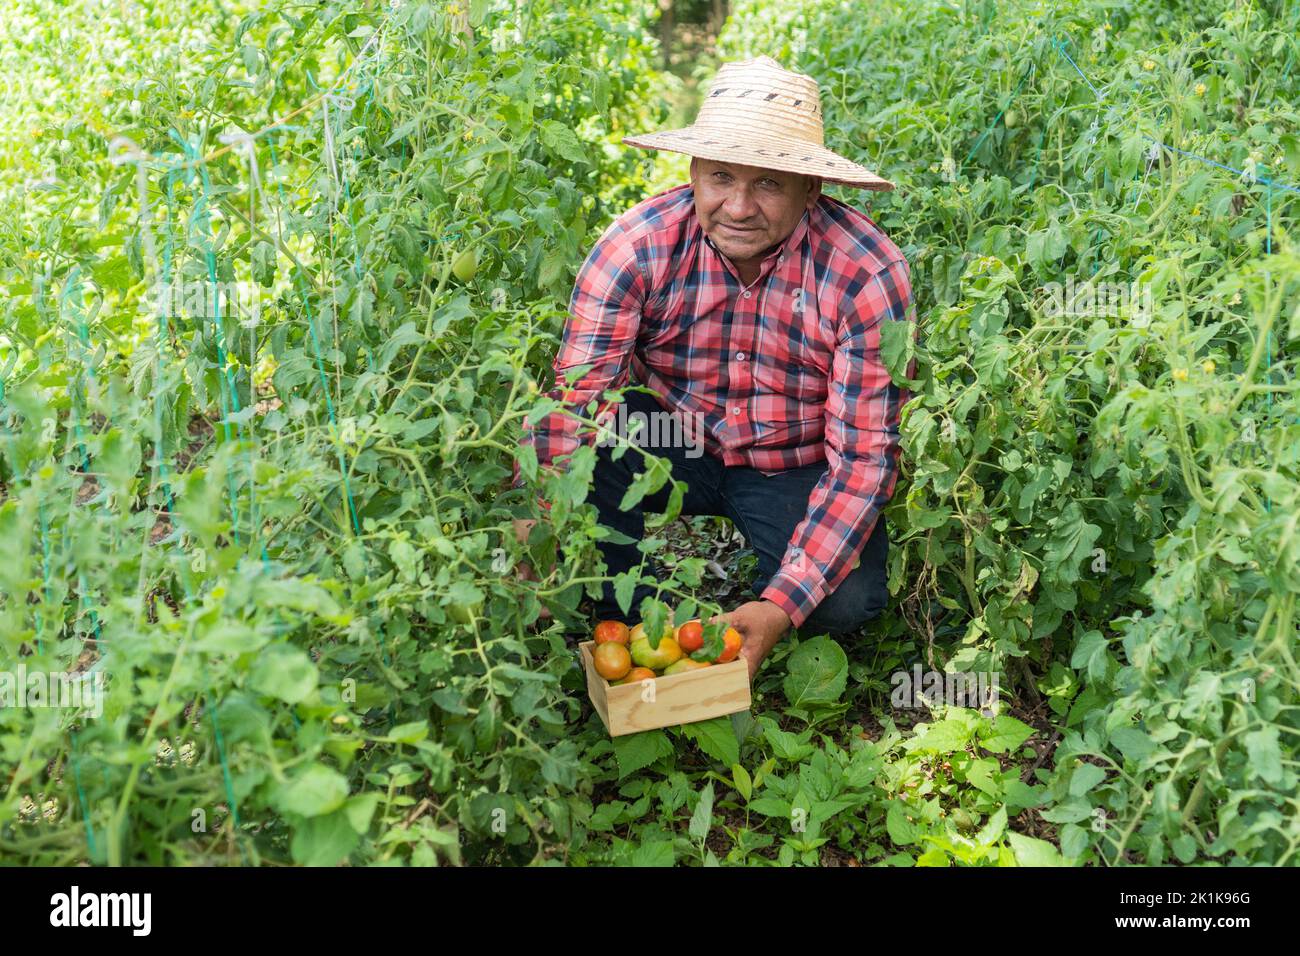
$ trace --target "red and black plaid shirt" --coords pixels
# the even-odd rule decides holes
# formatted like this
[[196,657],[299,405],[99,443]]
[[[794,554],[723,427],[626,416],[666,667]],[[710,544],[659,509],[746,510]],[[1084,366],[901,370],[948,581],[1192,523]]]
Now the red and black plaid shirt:
[[[579,410],[595,399],[603,409],[603,391],[635,381],[656,391],[667,410],[703,417],[705,451],[728,465],[743,465],[774,473],[826,460],[829,470],[816,487],[779,567],[761,596],[783,607],[797,628],[853,569],[896,482],[900,411],[909,394],[892,383],[880,357],[880,321],[915,321],[908,263],[899,249],[867,215],[824,194],[790,235],[762,261],[759,277],[748,286],[704,233],[695,212],[693,190],[688,183],[642,201],[613,222],[593,248],[577,277],[561,347],[554,364],[557,386],[548,396]],[[525,430],[522,442],[533,445],[540,465],[549,465],[592,438],[572,416],[556,411]],[[565,387],[568,369],[589,365],[590,371]]]

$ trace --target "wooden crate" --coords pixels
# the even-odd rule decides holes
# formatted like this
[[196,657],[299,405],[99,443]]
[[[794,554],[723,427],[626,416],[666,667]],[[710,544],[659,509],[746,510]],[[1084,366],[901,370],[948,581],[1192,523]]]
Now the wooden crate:
[[643,683],[612,686],[595,670],[593,656],[594,641],[580,643],[579,648],[586,676],[589,697],[612,737],[646,730],[695,722],[748,710],[751,702],[747,663],[742,657],[727,663],[655,678],[653,698],[648,700]]

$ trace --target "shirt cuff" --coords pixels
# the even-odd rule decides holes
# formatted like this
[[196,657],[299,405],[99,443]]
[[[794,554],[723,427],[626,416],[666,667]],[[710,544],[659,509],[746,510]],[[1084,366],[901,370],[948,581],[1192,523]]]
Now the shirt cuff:
[[[819,572],[809,568],[795,569],[784,566],[769,580],[760,597],[776,604],[784,610],[790,618],[793,628],[799,628],[828,594],[825,581]],[[792,556],[807,563],[807,558],[800,552]]]

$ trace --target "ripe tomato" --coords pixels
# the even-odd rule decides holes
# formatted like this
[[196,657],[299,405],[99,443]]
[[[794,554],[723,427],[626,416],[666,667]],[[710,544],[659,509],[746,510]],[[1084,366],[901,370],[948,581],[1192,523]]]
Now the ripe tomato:
[[626,647],[617,643],[604,643],[596,647],[593,655],[594,665],[598,673],[603,677],[611,681],[620,679],[626,676],[631,669],[632,665],[631,657]]
[[617,643],[626,646],[629,642],[630,631],[626,623],[615,621],[600,621],[593,630],[593,639],[597,645],[605,643]]
[[715,663],[725,663],[737,659],[742,646],[743,640],[741,635],[736,629],[728,627],[723,636],[724,648]]
[[704,638],[702,622],[695,618],[683,624],[676,630],[676,640],[684,653],[689,654],[699,650],[703,645]]

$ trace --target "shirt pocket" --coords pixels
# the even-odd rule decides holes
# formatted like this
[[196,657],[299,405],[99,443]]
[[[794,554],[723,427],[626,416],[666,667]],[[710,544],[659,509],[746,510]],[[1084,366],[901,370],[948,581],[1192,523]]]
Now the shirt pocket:
[[[654,346],[676,345],[686,342],[689,336],[700,334],[704,329],[724,326],[728,315],[725,294],[720,294],[707,285],[675,280],[656,293],[648,302],[644,311],[649,343]],[[700,322],[707,323],[698,331],[693,331]]]

